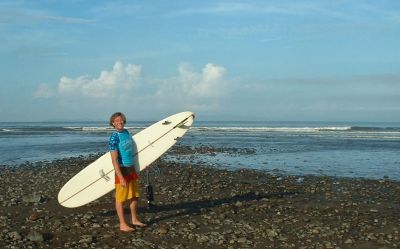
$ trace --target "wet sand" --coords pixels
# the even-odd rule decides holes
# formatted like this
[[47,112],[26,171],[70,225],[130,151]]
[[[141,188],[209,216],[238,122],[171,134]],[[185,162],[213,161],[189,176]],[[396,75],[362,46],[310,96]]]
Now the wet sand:
[[141,172],[141,195],[139,212],[141,220],[149,225],[145,228],[139,228],[133,233],[123,233],[119,231],[112,192],[85,206],[73,209],[64,208],[57,203],[57,192],[67,180],[95,159],[97,156],[70,158],[51,162],[29,163],[15,167],[0,166],[0,248],[305,248],[400,248],[400,183],[389,179],[377,180],[355,179],[314,176],[286,176],[273,172],[266,172],[254,170],[230,170],[198,165],[168,163],[160,160],[156,163],[161,171],[161,176],[155,176],[154,166],[150,167],[150,176],[155,196],[154,207],[147,208],[145,188],[146,184],[146,171]]

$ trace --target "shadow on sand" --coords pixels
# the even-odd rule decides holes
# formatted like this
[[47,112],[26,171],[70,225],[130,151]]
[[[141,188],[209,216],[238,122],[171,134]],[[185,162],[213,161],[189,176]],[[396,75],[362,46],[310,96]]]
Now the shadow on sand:
[[[232,204],[239,202],[243,203],[244,202],[254,201],[263,199],[282,198],[289,196],[298,195],[300,192],[285,192],[265,194],[255,194],[254,192],[250,192],[242,195],[237,195],[229,198],[225,198],[209,200],[201,200],[190,202],[174,203],[163,205],[153,205],[150,207],[139,207],[138,213],[157,213],[164,214],[146,223],[149,225],[165,220],[181,216],[190,215],[197,215],[201,213],[206,213],[209,209],[223,205]],[[101,216],[116,216],[116,210],[111,210],[107,212],[102,214]],[[125,213],[128,214],[130,209],[126,208]],[[238,207],[232,206],[233,210]]]

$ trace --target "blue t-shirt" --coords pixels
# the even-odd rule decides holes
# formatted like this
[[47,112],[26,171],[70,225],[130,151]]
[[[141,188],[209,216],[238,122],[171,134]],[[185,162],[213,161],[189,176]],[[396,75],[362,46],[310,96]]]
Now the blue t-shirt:
[[118,151],[118,161],[120,165],[124,167],[128,167],[133,166],[133,142],[128,130],[124,129],[123,131],[117,131],[112,134],[109,141],[109,150],[112,151]]

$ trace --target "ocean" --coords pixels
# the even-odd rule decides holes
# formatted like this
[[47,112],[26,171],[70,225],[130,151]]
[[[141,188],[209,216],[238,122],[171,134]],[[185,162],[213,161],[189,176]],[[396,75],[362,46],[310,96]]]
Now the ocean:
[[[193,148],[223,148],[212,153],[180,154],[167,153],[163,156],[163,160],[172,160],[194,164],[203,164],[226,168],[246,168],[271,171],[279,174],[308,175],[323,175],[341,177],[400,180],[400,123],[361,123],[327,122],[215,122],[195,121],[194,125],[176,146],[187,146]],[[18,123],[0,123],[0,165],[23,165],[28,162],[48,161],[65,158],[106,152],[108,139],[114,129],[105,122],[20,122]],[[134,134],[155,122],[149,121],[129,122],[126,127]]]

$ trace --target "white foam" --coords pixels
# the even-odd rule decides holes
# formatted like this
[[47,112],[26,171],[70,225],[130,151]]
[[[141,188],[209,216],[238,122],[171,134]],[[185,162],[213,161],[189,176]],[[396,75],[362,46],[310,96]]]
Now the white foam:
[[343,126],[345,127],[193,127],[194,130],[203,131],[219,131],[246,132],[309,132],[309,133],[313,132],[317,132],[340,131],[350,131],[352,127],[348,126]]
[[79,127],[64,127],[65,129],[77,131],[96,131],[94,132],[102,131],[106,131],[110,129],[107,127],[81,127],[77,126]]
[[[76,131],[93,132],[105,132],[114,131],[114,128],[110,126],[111,127],[103,127],[91,126],[93,127],[85,126],[86,127],[81,126],[78,126],[74,127],[63,127],[66,129]],[[143,127],[124,127],[129,130],[138,129],[143,129]]]

